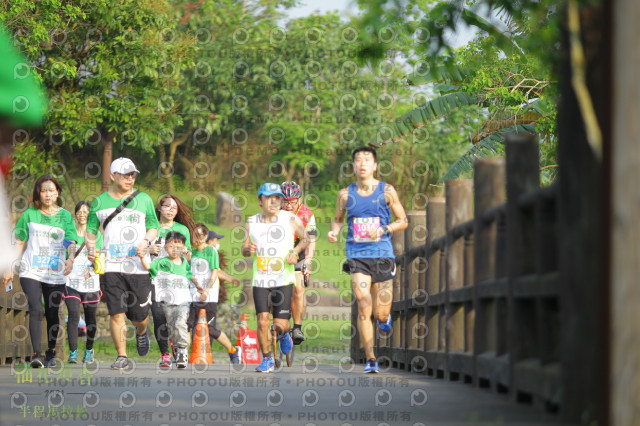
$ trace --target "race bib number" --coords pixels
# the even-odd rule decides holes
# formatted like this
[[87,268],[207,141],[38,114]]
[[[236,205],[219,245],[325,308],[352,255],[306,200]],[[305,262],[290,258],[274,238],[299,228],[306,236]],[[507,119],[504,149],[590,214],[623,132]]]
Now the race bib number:
[[257,271],[264,273],[278,273],[284,271],[284,264],[283,259],[277,257],[263,256],[257,256]]
[[380,227],[380,217],[368,217],[362,218],[358,217],[353,219],[353,229],[354,241],[358,243],[369,242],[380,242],[380,237],[372,239],[369,234],[371,229],[376,229]]
[[110,244],[109,248],[110,256],[110,260],[115,261],[119,261],[136,256],[136,247],[131,244]]
[[59,263],[60,259],[56,256],[48,256],[34,255],[32,261],[33,267],[41,271],[59,271]]

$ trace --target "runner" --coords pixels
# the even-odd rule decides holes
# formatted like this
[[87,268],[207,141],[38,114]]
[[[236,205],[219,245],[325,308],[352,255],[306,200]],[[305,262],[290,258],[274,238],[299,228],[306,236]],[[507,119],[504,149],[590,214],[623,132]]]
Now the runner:
[[[77,242],[80,246],[74,262],[72,272],[67,276],[67,280],[63,295],[68,312],[67,332],[70,352],[67,363],[77,363],[78,357],[78,327],[80,316],[80,306],[83,306],[84,313],[87,330],[87,338],[83,363],[94,363],[93,343],[97,330],[96,312],[101,296],[99,277],[94,271],[93,264],[87,259],[88,251],[84,243],[88,216],[91,206],[85,201],[81,201],[75,207]],[[101,232],[97,236],[96,249],[102,249],[103,239]]]
[[[158,236],[156,240],[151,246],[149,250],[152,260],[158,257],[166,257],[167,253],[164,248],[165,240],[167,234],[173,231],[178,232],[185,236],[185,244],[187,251],[185,254],[188,261],[191,259],[191,234],[195,226],[192,217],[192,211],[188,206],[176,197],[172,195],[164,195],[160,200],[156,208],[156,215],[159,221],[159,227]],[[156,292],[156,280],[152,280],[152,302],[151,309],[153,321],[154,334],[161,354],[161,366],[166,367],[170,367],[171,355],[169,351],[169,332],[165,315],[161,304],[157,303]]]
[[[273,314],[273,326],[278,334],[280,349],[283,354],[289,354],[293,345],[289,334],[291,311],[291,301],[295,277],[294,266],[298,261],[298,255],[309,245],[309,238],[300,219],[288,212],[280,210],[283,194],[279,185],[272,183],[263,183],[259,189],[258,198],[262,212],[248,218],[245,225],[245,236],[242,246],[243,257],[251,257],[255,252],[256,258],[253,263],[253,295],[258,323],[258,340],[264,358],[255,371],[267,373],[274,371],[275,364],[271,348],[270,317],[270,306]],[[302,241],[294,248],[294,234],[302,235]]]
[[[316,224],[315,217],[305,204],[301,203],[302,189],[296,182],[291,181],[287,181],[282,183],[281,187],[283,194],[282,208],[296,215],[302,222],[310,238],[310,242],[306,249],[300,253],[300,259],[295,266],[295,270],[296,284],[293,292],[292,303],[292,313],[294,324],[292,332],[292,339],[295,346],[300,344],[306,339],[301,328],[306,311],[305,289],[308,284],[307,280],[309,271],[311,271],[311,265],[315,251]],[[294,246],[297,246],[300,242],[300,238],[297,234],[295,237]],[[303,277],[303,264],[306,277]]]
[[140,261],[139,255],[147,256],[149,247],[157,235],[159,226],[152,200],[148,195],[133,188],[138,171],[133,162],[127,158],[118,158],[112,162],[110,169],[113,184],[111,188],[96,198],[92,203],[89,215],[85,240],[88,250],[89,261],[95,261],[96,235],[100,226],[104,229],[104,246],[106,254],[105,272],[100,278],[101,287],[105,293],[106,301],[110,317],[110,329],[117,353],[116,361],[110,367],[114,369],[122,369],[127,367],[128,363],[126,348],[126,332],[125,315],[136,328],[136,345],[138,354],[143,357],[149,352],[150,344],[147,329],[148,315],[151,302],[151,283],[149,274]]
[[178,232],[172,231],[166,234],[165,246],[167,251],[167,256],[159,257],[149,264],[148,259],[142,253],[138,254],[143,267],[150,272],[151,278],[156,281],[156,293],[158,304],[162,307],[170,335],[176,347],[176,364],[178,368],[185,368],[188,363],[188,354],[189,336],[187,326],[191,297],[191,288],[195,283],[192,279],[189,262],[183,256],[186,251],[184,235]]
[[[59,206],[59,197],[63,189],[53,175],[43,175],[36,180],[33,191],[33,202],[34,206],[25,210],[15,226],[14,233],[19,252],[23,253],[19,271],[19,278],[22,289],[27,298],[29,309],[29,330],[34,353],[30,365],[34,368],[55,366],[56,353],[55,348],[60,325],[58,315],[67,275],[72,271],[77,238],[72,216],[69,212]],[[41,344],[42,333],[41,326],[42,316],[46,316],[48,348],[43,359]],[[4,287],[13,279],[13,273],[10,269],[4,276]],[[65,251],[69,253],[65,260]],[[44,297],[44,309],[41,301]]]
[[[225,266],[224,252],[220,253],[220,244],[219,239],[224,238],[224,235],[219,234],[212,230],[209,230],[207,239],[206,243],[214,248],[217,253],[218,252],[220,269],[218,269],[218,277],[221,282],[226,281],[236,284],[236,280],[239,285],[239,280],[225,272],[225,271],[221,268]],[[220,292],[221,298],[223,293],[223,288]]]
[[[194,330],[200,310],[205,308],[209,332],[210,346],[215,339],[226,349],[232,364],[240,364],[239,348],[232,345],[227,335],[216,327],[217,308],[219,299],[220,283],[218,276],[220,271],[218,251],[206,241],[210,232],[204,224],[198,223],[193,234],[195,248],[191,264],[191,271],[196,288],[192,292],[192,300],[187,325],[189,330]],[[240,283],[238,279],[232,279],[235,286]]]
[[[343,266],[343,270],[350,274],[352,286],[358,305],[358,318],[357,325],[360,336],[360,341],[368,360],[364,369],[364,373],[378,373],[379,369],[373,348],[374,332],[371,317],[373,313],[381,330],[387,333],[391,328],[392,281],[396,271],[395,258],[391,242],[391,234],[406,229],[408,225],[406,214],[393,187],[374,178],[377,167],[377,155],[375,149],[368,147],[358,147],[352,153],[353,167],[356,178],[356,182],[340,190],[337,199],[336,214],[328,234],[328,242],[336,242],[344,221],[346,211],[348,230],[346,244],[347,260]],[[391,211],[397,219],[391,223]]]

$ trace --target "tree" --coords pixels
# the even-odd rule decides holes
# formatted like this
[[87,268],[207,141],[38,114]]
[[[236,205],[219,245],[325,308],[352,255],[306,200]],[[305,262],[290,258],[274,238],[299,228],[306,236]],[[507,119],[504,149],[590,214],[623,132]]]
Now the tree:
[[176,31],[177,20],[172,17],[170,4],[163,0],[134,1],[130,0],[82,0],[74,2],[55,0],[36,3],[26,0],[2,1],[0,16],[29,58],[38,76],[46,87],[50,101],[49,112],[44,129],[30,135],[29,141],[17,149],[16,159],[28,164],[29,146],[46,147],[50,161],[83,149],[95,150],[97,145],[102,146],[102,189],[106,190],[110,182],[108,173],[114,141],[119,141],[123,149],[151,154],[158,142],[172,138],[173,130],[183,119],[175,113],[177,106],[174,100],[182,76],[181,71],[192,63],[194,40]]

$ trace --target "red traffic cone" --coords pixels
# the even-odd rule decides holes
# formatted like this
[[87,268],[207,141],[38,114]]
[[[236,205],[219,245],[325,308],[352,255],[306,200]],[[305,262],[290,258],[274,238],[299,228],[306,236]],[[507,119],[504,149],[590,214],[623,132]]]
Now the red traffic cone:
[[195,337],[193,342],[191,354],[189,362],[191,364],[213,364],[208,328],[205,309],[200,309],[198,321],[195,330]]

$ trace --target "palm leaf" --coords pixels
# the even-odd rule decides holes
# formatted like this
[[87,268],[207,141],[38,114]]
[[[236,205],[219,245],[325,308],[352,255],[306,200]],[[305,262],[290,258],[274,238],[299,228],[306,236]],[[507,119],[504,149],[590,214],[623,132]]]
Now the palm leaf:
[[486,137],[472,147],[459,158],[447,171],[440,179],[441,182],[455,179],[464,173],[472,169],[475,158],[491,156],[504,152],[504,137],[510,133],[535,133],[535,125],[529,124],[523,124],[501,129],[495,133]]
[[417,71],[410,73],[407,77],[407,83],[415,86],[432,82],[457,83],[461,82],[470,74],[469,70],[456,65],[452,59],[444,58],[444,65],[434,66],[423,72]]
[[380,130],[376,136],[369,143],[370,146],[377,148],[392,141],[396,141],[407,135],[412,134],[415,129],[425,126],[436,119],[447,115],[453,111],[461,107],[479,103],[479,97],[462,92],[455,92],[438,97],[419,106],[397,118],[392,125]]

